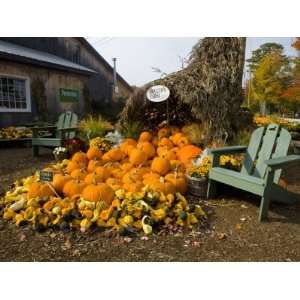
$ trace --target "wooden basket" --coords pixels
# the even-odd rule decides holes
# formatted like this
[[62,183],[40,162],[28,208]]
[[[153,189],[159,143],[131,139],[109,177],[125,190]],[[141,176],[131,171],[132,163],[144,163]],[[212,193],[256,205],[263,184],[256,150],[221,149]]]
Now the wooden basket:
[[204,199],[208,198],[207,197],[208,179],[206,178],[197,178],[186,175],[188,187],[187,192],[189,194],[192,196]]

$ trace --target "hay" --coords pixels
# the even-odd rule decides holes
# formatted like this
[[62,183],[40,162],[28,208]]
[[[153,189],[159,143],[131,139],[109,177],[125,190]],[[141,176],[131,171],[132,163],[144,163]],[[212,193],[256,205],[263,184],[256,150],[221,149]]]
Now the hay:
[[156,80],[136,90],[128,101],[121,115],[120,122],[137,121],[142,122],[146,130],[156,128],[166,121],[166,103],[153,103],[146,100],[145,95],[146,91],[150,86],[158,84],[166,85],[170,90],[169,107],[170,125],[182,125],[196,121],[206,125],[208,129],[207,134],[207,139],[226,139],[239,126],[238,121],[242,99],[242,77],[244,64],[245,46],[245,38],[228,38],[205,38],[199,41],[193,48],[190,57],[188,66],[184,69],[178,72],[171,74],[164,78]]

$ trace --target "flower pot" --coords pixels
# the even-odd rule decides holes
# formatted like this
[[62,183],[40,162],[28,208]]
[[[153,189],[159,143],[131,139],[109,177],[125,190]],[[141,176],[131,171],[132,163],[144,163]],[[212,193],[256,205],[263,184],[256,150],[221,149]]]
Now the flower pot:
[[197,197],[202,199],[206,199],[207,197],[208,179],[206,178],[200,178],[192,177],[188,175],[186,175],[188,187],[187,192],[189,194],[192,196]]

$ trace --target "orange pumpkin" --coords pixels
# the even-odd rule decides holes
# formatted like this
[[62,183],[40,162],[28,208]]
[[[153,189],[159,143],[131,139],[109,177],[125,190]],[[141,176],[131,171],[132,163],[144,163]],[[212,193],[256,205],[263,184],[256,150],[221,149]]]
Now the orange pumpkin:
[[91,185],[87,185],[82,192],[82,196],[85,200],[93,202],[97,202],[101,200],[101,192],[99,186],[100,185],[93,184],[89,184]]
[[100,190],[101,200],[102,200],[109,206],[112,202],[114,198],[114,191],[108,184],[104,183],[100,183],[98,186],[99,190]]
[[146,131],[145,131],[141,133],[139,138],[139,142],[150,142],[152,138],[152,134],[150,132]]
[[121,165],[121,169],[126,172],[127,172],[133,168],[133,164],[132,164],[128,162],[129,163],[125,163]]
[[27,194],[27,198],[29,199],[38,197],[42,198],[43,197],[47,197],[55,195],[55,194],[48,184],[44,183],[37,182],[33,182],[29,187],[28,193]]
[[162,179],[153,182],[149,185],[154,191],[158,191],[164,193],[166,195],[170,194],[174,194],[176,190],[175,186],[170,182],[166,181],[162,178]]
[[94,172],[96,168],[102,165],[102,163],[97,160],[90,160],[88,164],[87,170],[89,171],[87,172]]
[[129,160],[132,165],[138,166],[146,162],[147,158],[147,155],[142,150],[138,149],[133,149],[130,154]]
[[104,181],[104,180],[103,176],[96,174],[96,172],[94,172],[89,174],[85,177],[84,182],[89,185],[90,184],[96,184]]
[[70,175],[73,178],[79,180],[85,180],[83,179],[87,176],[87,172],[85,170],[81,169],[77,169],[73,171],[72,171]]
[[79,169],[85,168],[85,164],[75,161],[69,161],[66,169],[67,173],[69,173],[69,174],[73,172],[74,170]]
[[153,158],[154,157],[156,152],[154,146],[149,142],[140,142],[137,144],[137,148],[141,150],[147,155],[147,159]]
[[69,180],[64,186],[63,190],[63,194],[67,197],[73,197],[74,195],[81,194],[86,185],[86,183],[82,181],[74,180]]
[[168,137],[170,135],[170,131],[169,128],[165,128],[167,127],[159,129],[158,134],[158,138],[160,139],[166,137]]
[[177,157],[175,152],[171,150],[173,150],[174,149],[169,150],[165,147],[160,147],[159,156],[163,158],[166,158],[168,160],[175,160]]
[[193,159],[200,155],[202,152],[201,148],[198,147],[193,145],[186,145],[179,150],[177,154],[178,158],[183,164],[188,165],[191,161]]
[[181,148],[189,144],[190,143],[189,139],[185,136],[181,136],[183,137],[180,137],[177,144],[179,148]]
[[170,139],[174,144],[178,146],[178,145],[180,138],[184,136],[181,132],[177,132],[179,133],[174,133],[170,138]]
[[170,164],[169,160],[160,157],[156,157],[152,162],[151,166],[151,170],[161,175],[164,175],[168,173],[171,167]]
[[186,192],[187,188],[187,182],[185,177],[177,174],[171,173],[170,173],[165,176],[165,180],[168,182],[171,182],[175,187],[176,192],[183,194]]
[[138,181],[137,182],[131,183],[125,183],[124,182],[123,187],[126,191],[135,193],[141,191],[143,187],[144,186],[142,182]]
[[57,193],[62,193],[64,185],[70,180],[73,179],[70,176],[66,175],[59,174],[55,174],[53,178],[52,184]]
[[77,152],[73,155],[71,160],[74,162],[76,162],[83,165],[86,165],[88,161],[87,155],[83,152],[79,151],[81,152]]
[[181,161],[177,160],[171,160],[170,162],[171,166],[171,170],[175,172],[176,170],[176,172],[180,172],[185,173],[186,169],[184,164]]
[[102,166],[100,166],[95,169],[95,173],[99,176],[101,176],[103,180],[101,181],[105,181],[109,176],[110,178],[111,172],[109,169],[109,168]]
[[124,157],[124,155],[120,148],[114,148],[110,150],[107,153],[111,161],[119,161],[123,159]]
[[163,138],[159,140],[158,145],[160,147],[167,147],[165,148],[170,149],[174,147],[174,146],[173,142],[168,138],[164,137]]
[[121,188],[122,187],[122,183],[120,179],[112,178],[111,177],[106,180],[106,184],[107,184],[115,191]]
[[101,159],[103,154],[101,150],[95,147],[90,147],[87,152],[87,154],[86,154],[88,159],[90,160],[95,159],[99,160]]
[[143,184],[146,185],[151,185],[152,183],[160,180],[160,175],[156,173],[148,173],[144,175],[143,176]]

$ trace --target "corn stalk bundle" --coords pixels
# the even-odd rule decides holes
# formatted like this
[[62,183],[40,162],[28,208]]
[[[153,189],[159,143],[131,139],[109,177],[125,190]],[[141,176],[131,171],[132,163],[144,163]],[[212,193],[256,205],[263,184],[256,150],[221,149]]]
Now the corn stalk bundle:
[[239,127],[240,109],[242,102],[242,77],[244,64],[245,46],[245,38],[225,37],[223,38],[205,38],[199,41],[193,48],[189,60],[188,66],[184,69],[180,71],[169,75],[164,78],[156,80],[135,91],[135,92],[127,102],[120,119],[120,123],[136,121],[141,122],[146,129],[154,129],[167,119],[166,110],[166,102],[158,103],[153,103],[145,99],[146,91],[150,86],[160,84],[167,86],[170,90],[169,107],[169,119],[171,125],[182,125],[194,121],[202,123],[207,129],[207,135],[208,139],[226,139],[235,130]]

